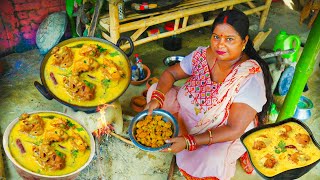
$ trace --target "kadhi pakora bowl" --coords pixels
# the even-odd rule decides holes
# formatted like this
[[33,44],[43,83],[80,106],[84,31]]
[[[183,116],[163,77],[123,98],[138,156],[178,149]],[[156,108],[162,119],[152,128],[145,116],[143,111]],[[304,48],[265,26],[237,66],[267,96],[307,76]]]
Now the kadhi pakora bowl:
[[241,136],[240,140],[247,150],[252,164],[256,171],[265,179],[297,179],[313,168],[320,160],[320,147],[314,138],[312,133],[308,127],[302,122],[293,118],[290,118],[277,123],[265,125],[249,130]]
[[25,113],[11,122],[5,130],[3,138],[3,147],[7,156],[14,166],[19,175],[24,179],[75,179],[79,174],[91,161],[95,153],[95,144],[92,134],[82,124],[70,117],[62,113],[51,111],[39,112]]
[[[152,152],[158,151],[167,148],[171,146],[171,144],[166,144],[163,140],[174,137],[178,136],[179,129],[177,121],[173,116],[173,115],[164,110],[158,109],[153,111],[152,118],[148,117],[148,110],[143,111],[136,115],[132,120],[129,126],[129,136],[131,140],[134,144],[136,146],[142,150]],[[148,144],[147,140],[150,140],[149,144]],[[152,146],[153,143],[156,146]]]

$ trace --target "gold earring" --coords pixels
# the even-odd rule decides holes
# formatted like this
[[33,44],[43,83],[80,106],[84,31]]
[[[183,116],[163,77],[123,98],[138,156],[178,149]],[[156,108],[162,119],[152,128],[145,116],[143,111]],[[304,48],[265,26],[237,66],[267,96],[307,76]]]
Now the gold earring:
[[245,48],[244,46],[242,49],[242,52]]

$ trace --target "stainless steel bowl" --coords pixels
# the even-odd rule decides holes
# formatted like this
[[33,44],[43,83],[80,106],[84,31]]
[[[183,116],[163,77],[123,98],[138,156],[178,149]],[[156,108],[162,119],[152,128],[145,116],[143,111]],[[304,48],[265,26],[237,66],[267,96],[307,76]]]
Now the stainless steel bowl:
[[313,104],[311,100],[304,96],[301,96],[296,109],[295,112],[294,116],[293,117],[301,121],[304,121],[308,120],[311,116],[311,109],[313,108]]
[[177,63],[178,63],[184,59],[184,56],[169,56],[163,59],[164,66],[165,65],[166,66],[171,66]]
[[[145,146],[141,144],[137,141],[135,137],[136,127],[137,122],[144,119],[147,115],[148,114],[148,110],[144,110],[146,111],[143,111],[138,114],[132,119],[128,130],[130,139],[134,144],[134,145],[143,150],[146,151],[152,152],[161,150],[167,148],[171,146],[171,144],[165,144],[162,146],[155,148]],[[164,110],[158,109],[153,111],[152,115],[159,115],[163,117],[162,119],[166,122],[168,122],[168,121],[172,123],[173,133],[172,137],[176,137],[178,135],[179,129],[177,120],[168,112]]]

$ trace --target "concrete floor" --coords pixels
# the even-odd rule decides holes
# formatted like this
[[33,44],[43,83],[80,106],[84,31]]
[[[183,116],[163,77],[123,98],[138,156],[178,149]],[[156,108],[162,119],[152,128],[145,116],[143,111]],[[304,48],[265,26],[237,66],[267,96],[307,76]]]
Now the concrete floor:
[[[49,101],[42,96],[33,85],[34,81],[40,81],[39,73],[39,69],[42,58],[37,49],[22,53],[9,55],[0,59],[5,65],[5,73],[0,76],[0,111],[1,135],[9,123],[23,112],[28,112],[45,110],[62,111],[63,107],[61,104],[54,100]],[[144,152],[133,146],[124,143],[112,137],[104,139],[100,149],[104,157],[103,162],[103,168],[106,179],[122,180],[123,179],[138,179],[159,180],[166,179],[171,161],[172,154],[162,153],[158,152],[154,153]],[[210,35],[209,28],[204,28],[200,31],[196,30],[182,34],[183,42],[183,49],[174,52],[163,49],[162,44],[162,40],[155,41],[144,45],[137,46],[134,52],[139,54],[143,61],[152,71],[151,77],[158,77],[165,68],[162,61],[165,57],[172,55],[186,55],[193,51],[197,46],[208,46]],[[261,47],[265,49],[272,49],[276,34],[282,29],[286,30],[289,34],[295,34],[301,37],[302,42],[306,41],[309,31],[305,24],[299,26],[299,13],[289,9],[280,2],[273,3],[266,23],[265,29],[272,28],[273,30]],[[312,117],[306,123],[311,129],[317,141],[320,142],[320,98],[318,89],[320,88],[320,71],[317,69],[310,78],[308,84],[310,90],[302,94],[313,101],[315,107],[312,111]],[[134,86],[130,85],[127,90],[119,99],[124,114],[135,115],[129,105],[130,100],[132,96],[140,95],[142,91],[146,89],[145,84],[138,86]],[[83,170],[78,179],[98,179],[97,160],[95,157],[88,167]],[[249,175],[245,174],[238,162],[236,174],[233,180],[245,180],[263,179],[257,174]],[[20,179],[15,171],[11,162],[4,156],[5,161],[6,173],[7,179]],[[320,179],[320,163],[310,171],[299,179],[306,180]],[[250,16],[250,34],[253,38],[257,33],[258,19],[256,16]],[[174,179],[179,180],[184,178],[175,169]],[[129,121],[124,121],[124,130],[122,134],[125,137]],[[276,102],[279,106],[285,97],[276,97]],[[315,67],[319,68],[319,61]],[[132,55],[129,59],[133,61]]]

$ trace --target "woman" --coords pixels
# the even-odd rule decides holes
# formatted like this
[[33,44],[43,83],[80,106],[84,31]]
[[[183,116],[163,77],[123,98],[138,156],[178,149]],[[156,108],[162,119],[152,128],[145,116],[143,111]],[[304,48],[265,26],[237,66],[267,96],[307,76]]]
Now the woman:
[[[180,136],[167,140],[167,143],[172,143],[171,147],[162,151],[177,153],[176,158],[179,169],[187,179],[203,178],[208,179],[229,179],[235,175],[236,160],[245,153],[245,149],[238,138],[246,131],[254,127],[255,119],[262,123],[272,99],[271,87],[272,79],[267,64],[262,60],[254,49],[248,35],[249,21],[247,16],[239,10],[229,10],[219,14],[212,26],[211,43],[209,47],[199,47],[178,64],[170,67],[162,74],[158,83],[150,87],[147,98],[149,102],[146,107],[151,115],[153,109],[162,108],[174,114],[178,119],[180,130]],[[173,86],[174,82],[185,78],[189,78],[181,88]]]

